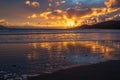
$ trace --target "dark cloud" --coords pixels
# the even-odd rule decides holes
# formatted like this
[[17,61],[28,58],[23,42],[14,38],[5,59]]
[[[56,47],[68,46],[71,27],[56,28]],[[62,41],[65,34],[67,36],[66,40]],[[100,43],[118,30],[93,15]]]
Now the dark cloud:
[[57,11],[52,11],[54,12],[50,12],[52,13],[47,16],[62,16],[62,13]]
[[62,10],[56,10],[52,12],[51,12],[46,16],[49,17],[53,17],[51,16],[56,17],[54,16],[59,17],[64,17],[64,14],[67,18],[71,19],[73,17],[79,17],[84,16],[88,14],[91,14],[92,12],[92,10],[88,8],[84,9],[77,9],[73,8],[69,8],[64,11]]
[[92,13],[91,9],[88,8],[84,9],[76,9],[71,8],[67,9],[67,14],[70,19],[72,16],[77,16],[78,17],[86,15]]

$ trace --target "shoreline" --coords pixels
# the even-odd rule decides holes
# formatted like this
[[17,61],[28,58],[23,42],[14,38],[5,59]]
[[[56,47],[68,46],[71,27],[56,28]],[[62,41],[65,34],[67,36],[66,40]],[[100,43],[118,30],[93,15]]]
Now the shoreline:
[[28,80],[120,80],[120,60],[114,60],[110,61],[102,62],[98,63],[89,65],[85,65],[76,67],[69,68],[57,71],[50,74],[46,74],[40,75],[36,77],[29,77]]

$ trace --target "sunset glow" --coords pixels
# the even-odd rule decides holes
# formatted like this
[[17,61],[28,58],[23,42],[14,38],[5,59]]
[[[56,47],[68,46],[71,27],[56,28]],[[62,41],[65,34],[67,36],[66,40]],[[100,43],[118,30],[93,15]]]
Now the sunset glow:
[[5,7],[6,5],[6,1],[1,1],[2,6],[0,9],[1,9],[0,14],[0,23],[1,25],[14,26],[22,26],[20,27],[26,26],[43,27],[53,27],[54,25],[54,28],[69,28],[83,25],[85,24],[90,25],[106,21],[113,20],[119,20],[120,18],[120,1],[118,0],[100,0],[98,3],[97,0],[92,0],[89,4],[87,0],[83,1],[85,0],[49,0],[44,1],[40,0],[39,1],[25,0],[18,0],[18,3],[17,1],[13,1],[8,3],[10,5],[14,3],[18,4],[19,6],[14,5],[6,9]]

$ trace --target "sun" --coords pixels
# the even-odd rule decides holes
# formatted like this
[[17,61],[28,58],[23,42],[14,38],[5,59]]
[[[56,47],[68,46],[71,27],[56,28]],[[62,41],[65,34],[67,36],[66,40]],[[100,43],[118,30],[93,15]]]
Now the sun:
[[75,26],[75,21],[71,20],[70,19],[67,23],[67,25],[73,27],[71,26]]

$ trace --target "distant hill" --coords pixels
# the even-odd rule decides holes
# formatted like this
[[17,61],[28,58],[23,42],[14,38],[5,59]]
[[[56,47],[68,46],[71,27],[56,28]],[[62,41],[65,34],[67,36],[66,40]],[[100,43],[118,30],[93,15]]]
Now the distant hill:
[[[73,28],[70,29],[120,29],[120,20],[118,21],[110,21],[102,22],[97,24],[91,25],[84,25]],[[36,30],[40,29],[42,28],[7,28],[6,26],[0,25],[0,29],[4,29],[15,30],[34,30],[32,29]],[[53,29],[44,29],[47,30],[51,30]],[[59,29],[55,29],[53,30],[58,30]],[[63,30],[63,29],[62,28],[62,30]]]
[[120,29],[120,21],[106,21],[108,22],[104,22],[92,25],[85,25],[76,27],[75,29]]
[[0,25],[0,29],[6,29],[7,27]]

